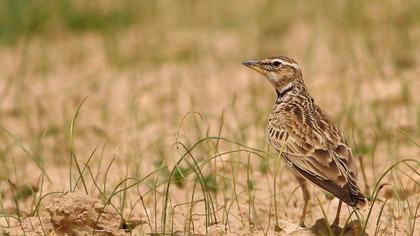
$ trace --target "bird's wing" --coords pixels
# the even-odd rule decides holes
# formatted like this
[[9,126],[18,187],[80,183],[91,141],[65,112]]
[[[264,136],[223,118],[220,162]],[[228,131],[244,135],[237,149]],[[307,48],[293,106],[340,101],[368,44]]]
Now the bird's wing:
[[[357,172],[350,147],[347,144],[341,132],[337,127],[329,116],[318,107],[316,105],[310,114],[304,109],[298,106],[293,106],[290,110],[281,114],[277,118],[272,120],[278,122],[270,122],[268,135],[269,141],[277,150],[282,151],[282,156],[289,165],[309,180],[324,189],[330,192],[350,205],[356,206],[358,202],[359,198],[364,198],[357,185]],[[287,141],[282,140],[277,138],[277,132],[284,137]]]

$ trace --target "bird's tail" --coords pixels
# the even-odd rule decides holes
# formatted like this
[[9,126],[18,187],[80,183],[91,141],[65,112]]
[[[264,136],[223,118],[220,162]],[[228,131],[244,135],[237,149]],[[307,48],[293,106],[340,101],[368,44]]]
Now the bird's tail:
[[362,192],[357,188],[350,190],[350,189],[347,183],[345,186],[340,186],[333,182],[329,180],[321,180],[319,179],[295,165],[294,164],[294,169],[304,177],[308,180],[320,187],[326,191],[329,192],[339,199],[347,204],[352,207],[359,209],[364,209],[368,207],[368,202],[366,198]]

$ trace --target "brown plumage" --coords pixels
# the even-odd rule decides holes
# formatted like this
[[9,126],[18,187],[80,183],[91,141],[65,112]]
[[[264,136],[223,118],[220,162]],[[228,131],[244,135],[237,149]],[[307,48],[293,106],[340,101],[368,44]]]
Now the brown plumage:
[[363,208],[367,203],[357,184],[357,171],[351,150],[342,132],[327,113],[314,103],[314,99],[309,94],[303,80],[302,72],[297,63],[291,58],[281,56],[264,59],[247,61],[243,64],[265,75],[274,87],[277,94],[277,99],[269,118],[267,130],[267,140],[280,154],[282,158],[298,180],[302,189],[305,202],[300,223],[302,226],[304,219],[309,199],[309,193],[306,186],[306,179],[332,194],[340,200],[338,211],[334,223],[338,224],[341,205],[341,200],[352,207]]

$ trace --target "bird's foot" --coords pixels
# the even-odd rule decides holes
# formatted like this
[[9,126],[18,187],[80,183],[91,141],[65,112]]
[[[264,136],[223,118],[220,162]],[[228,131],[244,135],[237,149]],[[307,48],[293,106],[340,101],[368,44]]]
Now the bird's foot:
[[307,228],[303,220],[302,219],[299,223],[299,226],[303,228]]
[[344,230],[337,225],[329,225],[329,223],[323,218],[320,219],[316,220],[316,223],[310,229],[312,232],[318,235],[330,235],[332,232],[334,235],[338,235]]
[[339,227],[339,220],[336,218],[333,222],[331,226],[335,226]]

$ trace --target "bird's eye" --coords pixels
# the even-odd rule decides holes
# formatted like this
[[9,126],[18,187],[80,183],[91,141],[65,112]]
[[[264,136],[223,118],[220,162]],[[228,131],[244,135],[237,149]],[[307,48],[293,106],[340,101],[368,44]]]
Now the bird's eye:
[[274,60],[272,63],[273,65],[277,67],[277,66],[281,65],[281,62],[277,60]]

